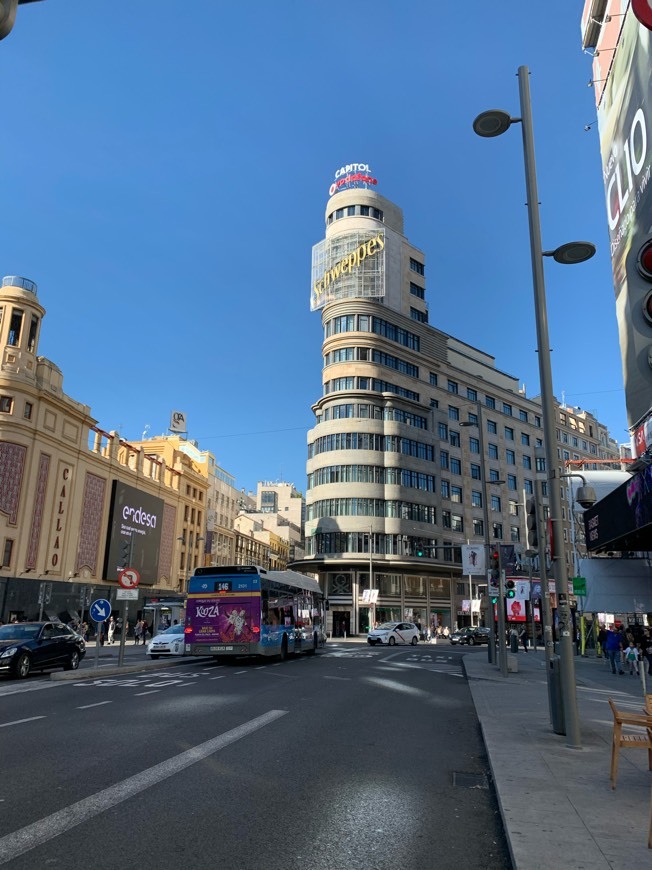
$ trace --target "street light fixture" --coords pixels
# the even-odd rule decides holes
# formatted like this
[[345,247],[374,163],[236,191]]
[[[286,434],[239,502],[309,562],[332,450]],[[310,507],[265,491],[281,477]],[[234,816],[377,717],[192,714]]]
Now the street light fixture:
[[486,138],[502,135],[513,123],[521,122],[522,131],[536,324],[542,410],[550,504],[550,517],[553,533],[559,543],[552,554],[557,586],[560,670],[565,729],[568,746],[581,749],[581,736],[577,703],[569,602],[568,597],[568,575],[563,549],[561,484],[556,468],[556,425],[543,265],[543,256],[551,256],[563,265],[582,262],[593,256],[595,248],[590,242],[573,242],[545,252],[542,248],[528,67],[522,65],[518,71],[521,118],[514,118],[502,110],[489,110],[479,115],[473,123],[474,132]]

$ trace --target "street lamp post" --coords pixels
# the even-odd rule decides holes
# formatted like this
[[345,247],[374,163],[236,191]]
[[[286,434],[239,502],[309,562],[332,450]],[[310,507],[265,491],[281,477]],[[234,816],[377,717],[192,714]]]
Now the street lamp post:
[[473,124],[475,132],[482,137],[493,137],[503,134],[513,123],[521,122],[522,131],[534,296],[541,395],[552,533],[551,549],[557,588],[560,666],[565,728],[568,746],[581,749],[581,736],[577,704],[576,689],[568,594],[568,576],[563,548],[561,487],[556,465],[556,425],[543,265],[543,256],[551,256],[563,265],[583,262],[595,254],[595,246],[588,242],[567,243],[552,251],[542,250],[528,67],[522,65],[518,71],[521,118],[512,118],[506,111],[490,110],[478,115]]

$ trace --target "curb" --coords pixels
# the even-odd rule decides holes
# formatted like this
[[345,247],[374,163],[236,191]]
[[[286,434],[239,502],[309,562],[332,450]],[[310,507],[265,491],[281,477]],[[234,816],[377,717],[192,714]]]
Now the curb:
[[139,664],[134,664],[111,667],[94,668],[72,671],[55,671],[50,674],[50,680],[59,681],[77,681],[85,679],[92,679],[100,677],[118,675],[129,673],[134,673],[142,671],[157,670],[163,667],[172,667],[189,663],[188,659],[182,658],[173,660],[153,661],[146,661]]

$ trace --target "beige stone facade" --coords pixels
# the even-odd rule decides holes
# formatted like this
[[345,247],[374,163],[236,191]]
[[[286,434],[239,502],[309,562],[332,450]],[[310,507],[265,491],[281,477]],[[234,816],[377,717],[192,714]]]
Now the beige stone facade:
[[[134,504],[125,506],[135,543],[122,551],[124,561],[140,554],[145,561],[142,584],[151,590],[183,592],[187,573],[180,564],[186,554],[180,540],[201,528],[207,488],[206,481],[183,451],[171,448],[149,450],[121,439],[118,433],[100,430],[88,407],[64,394],[62,373],[53,362],[38,355],[38,341],[45,310],[38,301],[36,284],[23,278],[10,277],[3,279],[0,297],[0,577],[115,585],[120,565],[109,559],[112,534],[113,491],[119,484],[127,494],[136,494]],[[161,509],[149,515],[137,502],[139,496]],[[141,548],[141,541],[156,541],[156,551]],[[195,513],[194,525],[188,520]]]

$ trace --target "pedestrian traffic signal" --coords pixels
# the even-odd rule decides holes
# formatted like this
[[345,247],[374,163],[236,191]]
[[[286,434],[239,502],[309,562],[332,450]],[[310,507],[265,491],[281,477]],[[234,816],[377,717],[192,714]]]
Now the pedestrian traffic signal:
[[505,595],[507,599],[511,599],[515,598],[516,594],[515,587],[515,580],[507,580],[505,584]]
[[526,500],[526,505],[527,545],[527,549],[534,554],[538,553],[539,549],[539,543],[537,521],[537,505],[534,497],[531,497]]
[[419,545],[418,545],[416,550],[416,554],[418,557],[422,557],[424,554],[423,546]]

